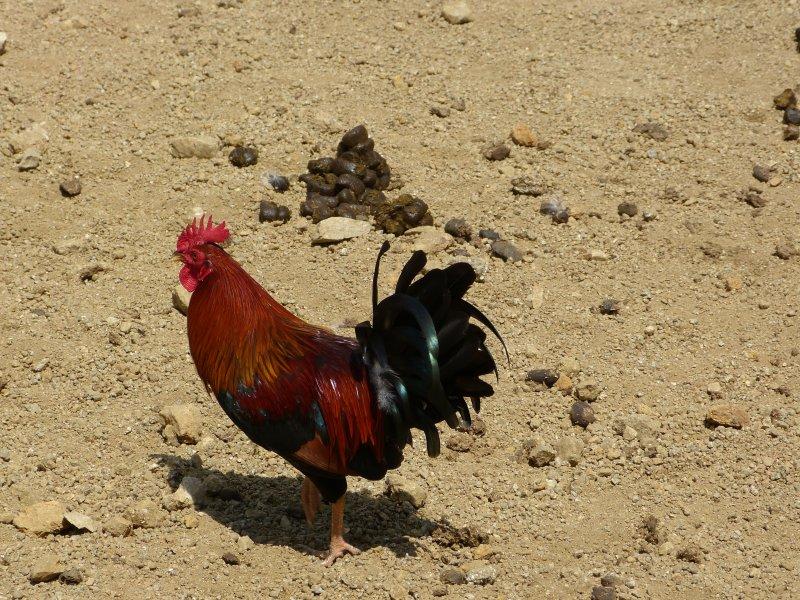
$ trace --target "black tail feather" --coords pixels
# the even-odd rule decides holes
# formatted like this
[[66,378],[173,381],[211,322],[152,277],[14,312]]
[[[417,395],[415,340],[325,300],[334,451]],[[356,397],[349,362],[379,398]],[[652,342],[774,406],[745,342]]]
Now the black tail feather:
[[475,270],[467,263],[456,263],[444,269],[434,269],[417,279],[428,260],[423,252],[414,252],[403,268],[395,287],[395,293],[378,302],[377,282],[380,260],[389,247],[385,242],[377,257],[372,289],[373,311],[372,324],[366,322],[359,325],[356,331],[378,400],[379,407],[388,423],[387,434],[401,447],[410,441],[410,427],[421,429],[425,434],[428,454],[435,457],[440,451],[440,441],[436,423],[443,421],[453,428],[464,422],[470,425],[471,417],[465,398],[469,397],[474,410],[479,412],[481,398],[491,396],[495,389],[479,377],[493,372],[497,374],[495,361],[486,345],[486,333],[476,324],[469,321],[472,317],[498,338],[508,359],[507,347],[491,321],[478,309],[463,298],[476,279]]

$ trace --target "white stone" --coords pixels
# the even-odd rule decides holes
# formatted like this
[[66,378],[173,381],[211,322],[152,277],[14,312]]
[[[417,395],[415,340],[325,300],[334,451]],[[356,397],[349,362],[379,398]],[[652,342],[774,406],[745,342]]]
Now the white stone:
[[331,217],[321,221],[318,225],[318,233],[314,240],[314,244],[323,244],[334,243],[361,236],[369,232],[372,228],[369,222],[341,217]]
[[442,7],[442,15],[450,24],[464,24],[472,21],[473,19],[472,12],[468,4],[463,0],[445,1]]

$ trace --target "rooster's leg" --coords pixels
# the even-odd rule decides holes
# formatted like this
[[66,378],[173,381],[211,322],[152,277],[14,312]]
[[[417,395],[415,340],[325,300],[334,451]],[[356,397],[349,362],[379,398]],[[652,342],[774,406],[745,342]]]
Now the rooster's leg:
[[301,503],[307,521],[309,525],[313,524],[316,515],[321,504],[321,496],[319,491],[315,485],[307,476],[302,483],[301,492]]
[[342,557],[346,554],[358,555],[361,551],[359,549],[347,543],[343,538],[344,522],[344,512],[345,500],[343,496],[333,504],[331,510],[331,537],[330,550],[327,558],[323,561],[323,565],[327,567],[331,566],[337,559]]

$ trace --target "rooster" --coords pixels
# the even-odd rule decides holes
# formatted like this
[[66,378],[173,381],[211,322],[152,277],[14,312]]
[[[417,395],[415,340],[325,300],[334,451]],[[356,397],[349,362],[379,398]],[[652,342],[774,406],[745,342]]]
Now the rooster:
[[358,476],[377,481],[402,463],[404,446],[412,443],[411,428],[424,431],[428,455],[434,457],[441,451],[437,423],[444,421],[452,428],[472,422],[465,397],[478,412],[482,398],[493,395],[493,387],[479,377],[497,371],[495,362],[485,343],[487,335],[474,318],[504,342],[486,315],[462,298],[475,280],[475,271],[467,262],[432,270],[417,278],[427,262],[424,252],[414,252],[401,272],[393,293],[378,303],[377,281],[381,257],[390,247],[386,241],[378,254],[372,284],[372,321],[355,326],[356,339],[339,336],[324,328],[308,324],[280,305],[220,246],[230,236],[224,222],[214,226],[211,218],[194,219],[179,235],[175,256],[183,263],[178,280],[192,294],[187,317],[189,347],[198,375],[231,420],[255,443],[282,456],[305,477],[301,487],[301,503],[306,518],[311,524],[322,502],[331,505],[330,549],[324,564],[329,566],[342,556],[361,552],[343,539],[346,476]]

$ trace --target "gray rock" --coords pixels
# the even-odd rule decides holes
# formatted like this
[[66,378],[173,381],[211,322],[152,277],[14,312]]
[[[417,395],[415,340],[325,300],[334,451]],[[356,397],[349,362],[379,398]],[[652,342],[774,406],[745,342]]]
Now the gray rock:
[[460,585],[465,583],[466,581],[464,572],[460,569],[456,568],[448,568],[441,572],[440,579],[443,583],[451,585]]
[[79,569],[75,568],[71,568],[63,572],[59,577],[59,582],[69,585],[75,585],[80,584],[83,580],[83,574]]
[[772,173],[770,168],[760,165],[754,165],[752,173],[754,178],[759,181],[765,183],[769,181],[771,177]]
[[172,155],[177,158],[199,158],[208,159],[213,158],[217,154],[219,147],[219,142],[216,137],[208,136],[185,136],[175,138],[170,141],[170,146]]
[[361,236],[367,234],[372,228],[370,223],[361,220],[351,219],[343,217],[330,217],[319,222],[317,235],[313,241],[314,244],[326,244],[335,243]]
[[479,560],[475,560],[462,565],[462,568],[465,573],[465,579],[467,583],[471,583],[477,585],[488,585],[494,583],[497,578],[497,571],[495,567],[485,561]]
[[29,171],[38,168],[41,162],[41,153],[39,149],[31,147],[23,151],[23,152],[17,162],[17,167],[19,171]]
[[453,24],[463,24],[471,22],[473,19],[472,11],[468,5],[464,0],[450,0],[443,3],[441,14],[448,23]]
[[497,256],[508,262],[518,262],[522,260],[523,256],[522,252],[513,244],[511,242],[504,240],[495,240],[491,245],[492,253]]

